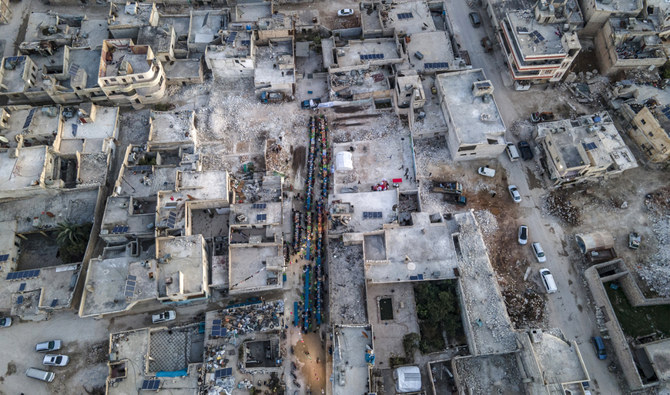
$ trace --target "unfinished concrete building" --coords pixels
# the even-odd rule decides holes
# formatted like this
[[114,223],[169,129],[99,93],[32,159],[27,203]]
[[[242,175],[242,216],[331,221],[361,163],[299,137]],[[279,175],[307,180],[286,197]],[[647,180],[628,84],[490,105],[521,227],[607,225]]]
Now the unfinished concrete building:
[[552,18],[543,18],[540,7],[543,2],[538,2],[534,19],[525,11],[508,11],[500,21],[498,38],[501,43],[510,73],[517,89],[527,89],[529,83],[556,82],[562,79],[581,49],[581,45],[575,31],[563,31],[563,25],[555,22],[546,22]]
[[143,3],[126,1],[125,3],[118,3],[110,2],[110,7],[108,17],[108,30],[112,37],[116,39],[137,39],[140,29],[146,26],[157,26],[159,19],[159,14],[155,3]]
[[217,79],[248,77],[254,76],[255,62],[255,35],[251,32],[241,31],[239,32],[229,32],[220,45],[208,45],[205,50],[204,58],[208,68],[212,71],[213,77]]
[[545,167],[554,187],[592,180],[601,179],[637,167],[637,161],[622,139],[608,112],[595,113],[597,114],[583,116],[573,120],[563,120],[538,124],[535,136],[535,140],[543,151]]
[[630,18],[638,16],[642,12],[643,6],[643,1],[639,0],[581,0],[581,8],[584,14],[585,27],[579,33],[587,37],[594,37],[608,21],[612,17]]
[[161,62],[155,59],[152,49],[147,46],[135,45],[131,39],[117,39],[113,40],[105,40],[102,47],[98,84],[108,98],[112,101],[128,105],[138,105],[158,102],[164,97],[166,85],[165,74]]
[[659,36],[659,27],[657,18],[642,19],[618,17],[611,17],[596,34],[594,41],[599,68],[601,73],[610,75],[624,70],[662,66],[667,61],[667,57],[662,40]]
[[465,160],[487,158],[495,158],[505,150],[505,140],[504,135],[506,129],[493,95],[494,88],[481,69],[471,70],[440,74],[436,78],[436,84],[441,103],[441,109],[448,126],[447,139],[453,160]]
[[294,38],[290,36],[269,39],[267,45],[260,45],[256,47],[255,57],[254,80],[255,91],[257,95],[263,92],[276,92],[289,96],[294,93],[296,80],[295,73]]
[[618,90],[619,100],[625,100],[620,104],[619,114],[630,124],[627,132],[649,161],[656,163],[667,162],[670,158],[670,112],[666,103],[670,103],[670,97],[665,90],[647,86],[638,86],[635,85]]

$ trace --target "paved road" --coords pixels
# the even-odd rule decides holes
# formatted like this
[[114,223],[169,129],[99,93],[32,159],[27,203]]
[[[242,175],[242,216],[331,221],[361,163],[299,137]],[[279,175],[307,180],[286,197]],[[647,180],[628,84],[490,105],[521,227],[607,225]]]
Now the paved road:
[[[596,393],[613,394],[621,392],[614,374],[610,373],[607,368],[609,361],[598,361],[590,341],[591,336],[597,335],[594,310],[588,301],[587,289],[583,281],[581,272],[572,266],[561,241],[566,241],[574,235],[565,235],[555,219],[543,216],[540,208],[543,204],[542,197],[547,191],[542,188],[531,189],[526,171],[530,167],[535,167],[535,163],[519,161],[512,163],[505,157],[500,157],[501,164],[506,170],[509,184],[517,184],[523,199],[520,208],[521,215],[518,221],[529,225],[530,241],[541,241],[548,259],[546,263],[541,265],[535,261],[532,265],[532,281],[539,281],[539,267],[548,267],[556,279],[559,291],[548,296],[547,311],[549,326],[560,328],[569,340],[574,340],[578,343]],[[484,20],[481,28],[473,28],[468,21],[468,13],[472,11],[463,0],[451,0],[447,5],[457,38],[463,47],[468,50],[474,68],[483,68],[487,77],[493,82],[495,89],[494,95],[504,121],[508,127],[516,120],[527,115],[533,107],[535,99],[539,96],[544,96],[548,93],[539,89],[526,92],[518,92],[511,89],[511,82],[498,45],[493,54],[486,54],[480,44],[481,38],[487,35],[496,42],[492,29],[484,11],[479,10]]]

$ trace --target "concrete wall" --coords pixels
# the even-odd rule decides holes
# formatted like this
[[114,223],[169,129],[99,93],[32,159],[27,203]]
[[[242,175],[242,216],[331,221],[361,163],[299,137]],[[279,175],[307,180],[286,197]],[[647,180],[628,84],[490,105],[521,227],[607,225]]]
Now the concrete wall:
[[594,300],[595,305],[604,310],[608,319],[604,324],[611,341],[619,366],[621,367],[623,376],[631,390],[635,390],[643,388],[644,386],[635,364],[633,357],[625,336],[620,326],[613,308],[607,295],[604,287],[603,280],[599,277],[598,269],[612,264],[606,261],[606,263],[595,265],[587,269],[584,274],[586,280]]

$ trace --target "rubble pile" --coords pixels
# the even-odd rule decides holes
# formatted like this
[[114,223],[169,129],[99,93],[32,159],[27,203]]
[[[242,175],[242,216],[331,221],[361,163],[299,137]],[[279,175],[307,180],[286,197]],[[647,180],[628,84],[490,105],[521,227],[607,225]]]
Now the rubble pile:
[[581,213],[579,208],[573,205],[568,196],[572,192],[565,189],[559,189],[551,192],[545,196],[543,210],[548,213],[558,218],[568,225],[577,226],[581,224]]
[[508,129],[511,134],[516,137],[522,139],[528,140],[532,138],[532,133],[534,129],[534,125],[527,119],[519,119],[514,121],[510,128]]
[[222,325],[227,331],[227,336],[230,337],[247,334],[260,331],[268,331],[277,330],[281,328],[280,318],[284,313],[284,301],[280,300],[262,303],[225,309],[221,311]]
[[508,311],[511,320],[516,328],[527,328],[536,326],[543,319],[545,302],[541,294],[528,289],[523,293],[508,290],[502,292]]
[[670,187],[665,187],[660,190],[648,195],[645,201],[645,205],[647,209],[652,232],[656,239],[657,247],[657,251],[646,260],[644,265],[639,268],[638,272],[641,278],[649,287],[651,291],[655,292],[662,297],[670,297]]
[[480,229],[485,236],[491,235],[495,233],[498,229],[498,225],[496,217],[488,210],[478,210],[473,212],[479,224]]

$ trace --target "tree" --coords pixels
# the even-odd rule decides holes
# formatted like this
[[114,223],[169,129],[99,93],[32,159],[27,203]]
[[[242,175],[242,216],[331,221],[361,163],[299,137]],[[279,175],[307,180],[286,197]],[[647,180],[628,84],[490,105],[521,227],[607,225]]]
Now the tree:
[[56,229],[57,233],[56,237],[56,241],[60,248],[60,256],[64,263],[68,263],[77,262],[82,260],[87,246],[90,233],[92,227],[92,223],[78,224],[67,221],[66,222],[60,223]]

